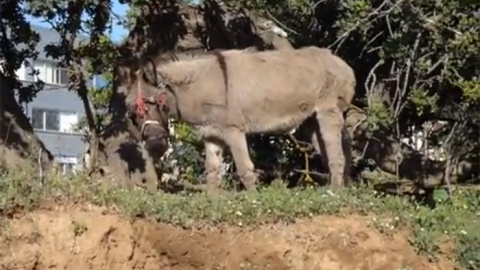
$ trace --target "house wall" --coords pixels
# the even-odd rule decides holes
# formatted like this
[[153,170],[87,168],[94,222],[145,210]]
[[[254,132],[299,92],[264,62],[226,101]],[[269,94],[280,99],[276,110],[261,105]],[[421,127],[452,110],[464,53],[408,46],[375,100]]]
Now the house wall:
[[[38,93],[32,102],[21,104],[32,124],[34,117],[33,113],[35,109],[55,111],[60,113],[64,112],[76,114],[79,122],[85,115],[84,106],[76,92],[68,90],[67,80],[63,80],[59,84],[50,84],[46,81],[43,90]],[[43,141],[46,147],[52,154],[58,162],[63,163],[64,170],[67,171],[72,167],[78,169],[82,168],[81,164],[84,152],[86,146],[82,139],[82,134],[70,132],[64,132],[39,129],[34,126],[34,130],[39,139]],[[60,37],[56,31],[42,26],[32,25],[32,29],[40,35],[40,39],[37,45],[36,49],[39,53],[36,60],[28,59],[16,72],[18,79],[23,83],[27,85],[35,81],[37,77],[33,75],[33,69],[36,63],[42,61],[46,61],[57,67],[58,61],[48,56],[44,49],[46,45],[54,44],[60,40]],[[87,81],[87,87],[93,86],[98,88],[103,86],[107,83],[101,76],[97,75]],[[88,37],[81,37],[76,41],[77,45],[79,41],[88,42]],[[24,45],[20,45],[19,49],[23,49]]]
[[[85,147],[82,134],[78,133],[54,131],[39,129],[34,128],[35,133],[44,144],[54,157],[56,161],[62,164],[65,172],[73,169],[80,170]],[[34,109],[40,109],[56,111],[61,114],[62,112],[75,113],[79,122],[85,115],[83,104],[77,94],[73,91],[69,91],[67,85],[51,84],[45,83],[44,89],[38,93],[32,102],[22,104],[26,114],[32,123]],[[48,57],[44,49],[46,45],[53,43],[59,40],[59,35],[55,31],[44,27],[32,25],[33,30],[39,33],[40,37],[40,41],[37,45],[37,50],[39,54],[36,60],[30,59],[26,60],[32,67],[24,65],[17,71],[17,75],[24,84],[28,84],[36,80],[32,73],[33,67],[36,61],[48,61],[55,65],[59,62],[49,57]]]
[[[54,131],[34,129],[40,140],[42,140],[47,148],[58,161],[66,159],[71,161],[64,161],[68,163],[72,162],[80,166],[86,144],[82,141],[82,134],[76,133],[67,133],[58,131]],[[32,113],[34,109],[41,109],[54,110],[60,113],[65,112],[72,112],[76,113],[78,120],[82,119],[85,115],[82,102],[74,92],[71,92],[64,88],[60,88],[55,90],[46,90],[39,92],[34,100],[24,106],[27,115],[31,120],[33,117]],[[77,165],[77,169],[81,167]]]

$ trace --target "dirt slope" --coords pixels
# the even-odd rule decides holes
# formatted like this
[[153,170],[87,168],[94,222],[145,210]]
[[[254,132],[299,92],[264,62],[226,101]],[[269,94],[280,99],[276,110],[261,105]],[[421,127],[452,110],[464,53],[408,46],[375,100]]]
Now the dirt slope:
[[450,270],[454,267],[448,260],[442,259],[435,263],[429,263],[427,259],[416,255],[408,242],[406,234],[402,233],[387,237],[368,225],[367,219],[359,216],[337,217],[319,217],[308,220],[300,220],[292,225],[267,225],[253,229],[225,227],[196,230],[188,230],[168,225],[139,220],[132,222],[116,214],[111,210],[90,206],[82,207],[67,207],[36,211],[11,220],[9,225],[3,225],[0,242],[0,269],[14,269],[31,270],[54,269],[83,270],[93,269],[104,270],[158,269],[167,270],[228,269],[263,269],[282,270],[290,269],[307,270],[311,269],[320,270],[398,270],[402,269],[423,270],[435,269]]

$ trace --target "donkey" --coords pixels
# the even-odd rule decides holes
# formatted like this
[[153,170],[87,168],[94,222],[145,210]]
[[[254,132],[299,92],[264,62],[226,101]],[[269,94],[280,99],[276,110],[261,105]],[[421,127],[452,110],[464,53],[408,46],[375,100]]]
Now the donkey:
[[133,122],[140,128],[142,138],[147,140],[165,132],[165,121],[171,118],[187,123],[195,127],[204,140],[207,159],[210,159],[210,168],[206,168],[208,185],[213,188],[217,188],[220,182],[215,159],[226,145],[231,150],[239,177],[247,190],[255,188],[257,179],[247,146],[246,134],[263,133],[285,133],[297,127],[309,118],[316,119],[318,131],[324,144],[330,172],[330,186],[335,189],[344,185],[343,173],[346,162],[342,147],[342,131],[344,127],[343,113],[352,101],[355,92],[356,80],[354,72],[348,64],[327,49],[311,46],[293,50],[265,51],[252,52],[243,50],[227,50],[198,58],[146,65],[136,71],[129,71],[129,78],[122,87],[126,87],[130,93],[127,99]]

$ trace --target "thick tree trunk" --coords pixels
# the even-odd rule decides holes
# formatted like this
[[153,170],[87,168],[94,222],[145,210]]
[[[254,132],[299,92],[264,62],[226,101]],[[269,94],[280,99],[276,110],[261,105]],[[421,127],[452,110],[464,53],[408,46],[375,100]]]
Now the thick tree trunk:
[[53,157],[34,133],[32,126],[14,97],[14,92],[6,77],[0,73],[0,161],[0,165],[9,170],[15,170],[20,166],[29,165],[40,166],[44,170],[50,167]]
[[[129,188],[136,186],[144,187],[152,191],[157,190],[158,184],[158,176],[152,159],[142,145],[135,140],[131,138],[130,133],[123,128],[119,127],[115,132],[113,129],[114,125],[112,123],[110,131],[101,134],[97,156],[96,165],[96,170],[110,181]],[[90,166],[88,159],[89,148],[86,157],[86,166]]]
[[126,94],[123,89],[117,89],[110,102],[109,114],[110,122],[103,131],[99,135],[97,154],[95,164],[89,163],[90,146],[87,147],[85,158],[85,165],[87,170],[98,172],[107,177],[111,181],[119,184],[125,187],[141,186],[151,190],[156,190],[158,186],[158,180],[161,175],[156,174],[161,172],[160,162],[155,163],[151,156],[147,152],[140,142],[140,135],[138,129],[125,117],[127,108],[125,102]]

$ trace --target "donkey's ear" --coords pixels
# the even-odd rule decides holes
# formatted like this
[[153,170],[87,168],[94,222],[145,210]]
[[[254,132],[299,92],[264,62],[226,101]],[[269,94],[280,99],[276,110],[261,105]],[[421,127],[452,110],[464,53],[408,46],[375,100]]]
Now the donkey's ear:
[[148,58],[146,63],[144,67],[143,68],[143,77],[146,81],[151,83],[153,84],[157,84],[159,80],[156,68],[157,68],[155,63],[153,59],[149,58]]
[[117,66],[115,71],[116,75],[116,77],[122,81],[130,82],[134,77],[135,79],[135,73],[130,67],[123,65],[119,65],[121,66]]
[[130,71],[128,67],[121,65],[116,67],[116,72],[119,76],[123,77],[127,77],[128,76]]
[[139,77],[142,76],[142,72],[143,74],[142,70],[136,70],[135,73],[134,71],[132,75],[135,77]]

